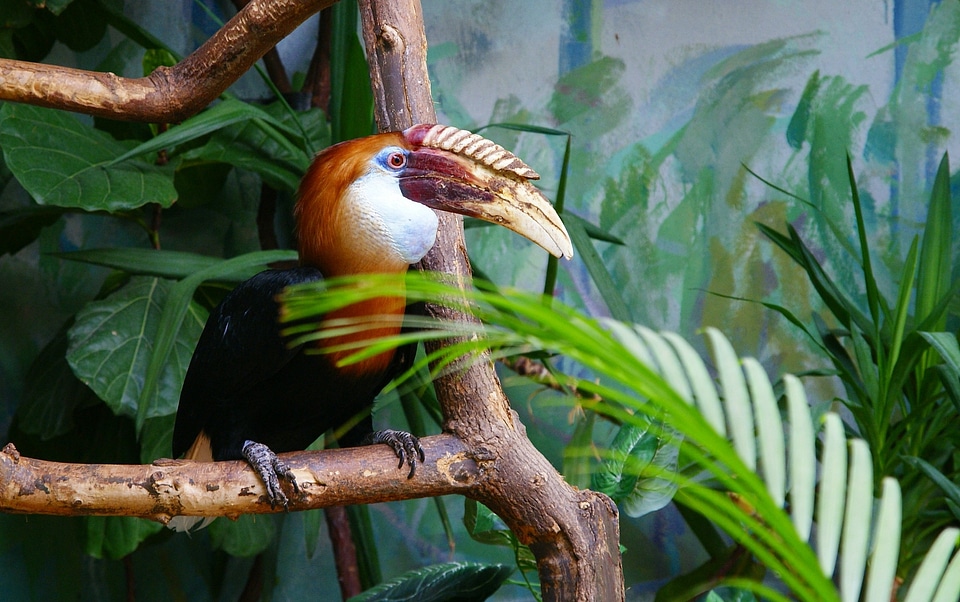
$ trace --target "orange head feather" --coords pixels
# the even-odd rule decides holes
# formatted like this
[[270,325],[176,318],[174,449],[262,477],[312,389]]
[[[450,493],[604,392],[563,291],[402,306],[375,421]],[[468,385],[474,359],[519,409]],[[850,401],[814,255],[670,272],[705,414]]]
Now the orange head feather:
[[343,201],[350,186],[368,171],[372,160],[378,152],[390,145],[409,149],[410,145],[398,131],[343,142],[326,148],[317,155],[301,182],[295,211],[300,259],[302,263],[316,266],[327,276],[333,276],[371,272],[394,272],[406,269],[406,264],[401,262],[395,265],[384,261],[384,255],[373,248],[358,247],[356,243],[356,223],[350,223],[355,217]]

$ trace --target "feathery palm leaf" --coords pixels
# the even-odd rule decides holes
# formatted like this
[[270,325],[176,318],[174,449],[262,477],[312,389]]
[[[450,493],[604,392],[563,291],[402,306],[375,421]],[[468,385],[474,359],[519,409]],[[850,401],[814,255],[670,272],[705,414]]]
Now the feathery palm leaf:
[[[663,420],[684,439],[679,446],[680,462],[698,470],[667,471],[660,467],[650,476],[675,482],[677,499],[709,519],[764,564],[796,598],[806,600],[858,600],[863,589],[868,600],[889,600],[895,582],[900,540],[900,487],[893,478],[883,478],[880,499],[875,504],[873,466],[867,444],[861,440],[846,440],[839,417],[830,413],[825,419],[818,495],[816,475],[815,430],[802,384],[794,376],[784,376],[787,421],[784,425],[771,382],[756,359],[739,360],[727,339],[715,328],[706,331],[718,377],[715,382],[701,358],[683,338],[611,320],[597,321],[557,302],[548,307],[532,295],[475,290],[463,293],[430,277],[412,273],[402,284],[398,279],[372,277],[340,283],[313,284],[290,291],[284,299],[286,320],[302,320],[366,298],[396,294],[396,286],[405,286],[409,300],[437,300],[469,310],[486,324],[414,320],[412,325],[423,329],[417,338],[455,338],[456,343],[426,356],[414,371],[429,363],[434,371],[451,369],[467,356],[474,361],[536,351],[560,354],[578,363],[583,372],[575,387],[604,399],[593,408],[628,428],[648,428],[651,420]],[[911,584],[907,600],[953,600],[960,594],[960,554],[954,554],[958,531],[948,528],[940,534]],[[773,599],[788,599],[780,592],[754,580],[732,577],[721,581]],[[408,335],[357,344],[356,360],[410,340]],[[342,329],[364,330],[364,323],[342,324]],[[325,336],[323,332],[303,330],[305,339]],[[811,541],[816,509],[816,539]],[[830,578],[838,574],[839,591]]]

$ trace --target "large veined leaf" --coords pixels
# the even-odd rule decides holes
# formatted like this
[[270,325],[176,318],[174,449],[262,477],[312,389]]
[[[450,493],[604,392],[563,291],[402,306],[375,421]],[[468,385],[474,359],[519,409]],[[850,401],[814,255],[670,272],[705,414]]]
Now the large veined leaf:
[[134,143],[116,140],[107,134],[84,125],[69,113],[17,103],[5,103],[0,109],[0,143],[5,163],[20,183],[39,204],[92,211],[117,211],[133,209],[152,202],[168,208],[177,198],[173,182],[173,165],[160,167],[135,156],[116,163],[115,158],[134,147]]
[[672,473],[678,469],[679,442],[677,433],[664,423],[646,418],[648,426],[644,428],[633,424],[623,425],[604,454],[608,457],[594,473],[591,488],[608,495],[619,505],[628,516],[637,518],[661,509],[671,501],[678,486],[673,479],[659,477],[661,471]]
[[[95,391],[116,414],[134,417],[144,384],[144,378],[158,333],[163,307],[174,283],[164,279],[148,277],[133,277],[126,285],[104,299],[91,302],[77,314],[75,323],[69,331],[68,361],[77,377]],[[175,332],[173,348],[161,374],[149,417],[169,414],[175,411],[181,385],[195,345],[206,319],[206,311],[191,301],[187,317]]]
[[479,602],[491,596],[513,572],[513,568],[505,565],[485,565],[473,563],[445,563],[426,567],[408,572],[394,579],[377,586],[357,596],[350,598],[349,602],[437,602],[455,600],[466,602]]

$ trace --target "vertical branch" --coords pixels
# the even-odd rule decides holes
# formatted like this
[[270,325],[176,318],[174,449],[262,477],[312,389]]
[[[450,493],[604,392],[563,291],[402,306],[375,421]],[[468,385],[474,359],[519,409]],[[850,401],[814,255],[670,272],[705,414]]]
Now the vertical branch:
[[[536,555],[544,600],[624,600],[617,507],[606,496],[570,487],[527,438],[523,426],[511,409],[490,361],[465,364],[462,370],[437,380],[436,388],[444,415],[444,429],[456,435],[472,450],[485,476],[469,494],[494,510]],[[434,123],[436,118],[426,66],[426,42],[419,0],[359,0],[362,24],[375,100],[375,115],[380,131],[400,130],[417,123]],[[464,287],[472,275],[463,238],[462,218],[441,213],[437,243],[421,262],[420,268],[447,274]],[[440,306],[428,305],[427,312],[440,318],[462,320],[473,318]]]

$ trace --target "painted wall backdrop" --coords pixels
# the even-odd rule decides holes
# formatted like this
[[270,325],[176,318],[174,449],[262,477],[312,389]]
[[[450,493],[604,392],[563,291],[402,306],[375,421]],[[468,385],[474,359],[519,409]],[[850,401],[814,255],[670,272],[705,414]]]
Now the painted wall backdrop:
[[[580,258],[561,266],[561,298],[600,317],[625,311],[628,318],[656,329],[676,330],[694,342],[701,327],[716,326],[731,338],[739,354],[759,357],[771,375],[825,367],[805,338],[786,319],[750,299],[784,306],[806,321],[819,303],[805,276],[757,230],[756,221],[782,231],[792,223],[837,280],[862,289],[846,161],[849,153],[861,190],[882,292],[893,298],[911,239],[922,231],[933,176],[944,150],[957,157],[958,67],[954,60],[960,35],[960,2],[920,0],[423,0],[433,91],[441,121],[466,129],[501,123],[546,127],[571,135],[566,209],[620,238],[622,244],[593,241],[617,297],[615,308]],[[100,284],[81,277],[80,267],[44,259],[40,252],[95,247],[124,236],[106,222],[99,236],[77,239],[69,221],[15,255],[0,257],[0,433],[5,433],[23,391],[28,366],[68,316],[95,294]],[[639,599],[663,582],[702,561],[677,515],[668,509],[637,520],[624,518],[625,569],[630,599]],[[388,544],[408,547],[408,557],[383,558],[386,572],[448,559],[443,534],[424,502],[378,505],[372,512]],[[468,231],[470,253],[478,269],[503,284],[539,289],[546,257],[540,250],[495,228]],[[536,443],[560,468],[572,428],[567,404],[505,373],[505,382]],[[197,4],[186,0],[162,4],[126,2],[125,12],[180,52],[189,52],[217,26]],[[557,193],[567,138],[492,127],[483,133],[512,149],[540,172],[548,197]],[[278,554],[291,557],[273,597],[292,599],[319,574],[333,575],[328,555],[303,564],[302,538],[281,536]],[[48,61],[89,68],[109,62],[138,77],[140,54],[131,44],[106,57],[102,47],[79,54],[57,48]],[[306,70],[316,24],[311,21],[281,47],[290,72]],[[211,213],[211,228],[224,228],[221,244],[211,254],[250,251],[256,232],[229,229]],[[837,386],[827,379],[807,379],[816,403],[830,403]],[[255,213],[257,184],[237,179],[238,201]],[[267,96],[254,77],[245,77],[233,90],[245,98]],[[30,307],[14,306],[13,290],[35,290],[37,303]],[[524,589],[507,588],[499,599],[525,598]],[[468,541],[458,550],[468,559],[478,546]],[[0,203],[15,202],[16,192],[6,189]],[[805,202],[764,184],[751,171]],[[292,515],[284,528],[293,530],[301,519]],[[217,12],[224,7],[207,0],[203,4]]]
[[[819,300],[805,276],[758,231],[756,221],[783,231],[792,223],[839,282],[862,291],[855,225],[845,158],[849,153],[862,195],[882,292],[894,299],[910,240],[922,232],[932,179],[944,150],[957,157],[957,68],[953,61],[960,35],[960,3],[919,1],[829,1],[567,0],[560,1],[424,2],[434,97],[442,120],[467,128],[505,122],[549,126],[573,136],[565,207],[621,238],[625,244],[594,243],[633,321],[677,332],[696,342],[698,329],[715,325],[731,337],[739,353],[759,357],[772,375],[826,367],[797,328],[771,309],[732,297],[778,303],[807,323]],[[697,563],[686,550],[682,524],[668,510],[636,521],[624,520],[627,580],[636,596],[670,576]],[[471,233],[471,255],[484,272],[536,288],[544,257],[515,240],[493,232]],[[564,150],[564,139],[502,130],[498,138],[542,171],[544,189],[556,191]],[[612,313],[581,261],[563,265],[563,298],[599,316]],[[836,391],[830,379],[806,379],[819,404],[829,402]],[[537,425],[551,404],[533,399],[527,420]],[[809,202],[803,203],[761,182],[745,168]]]

